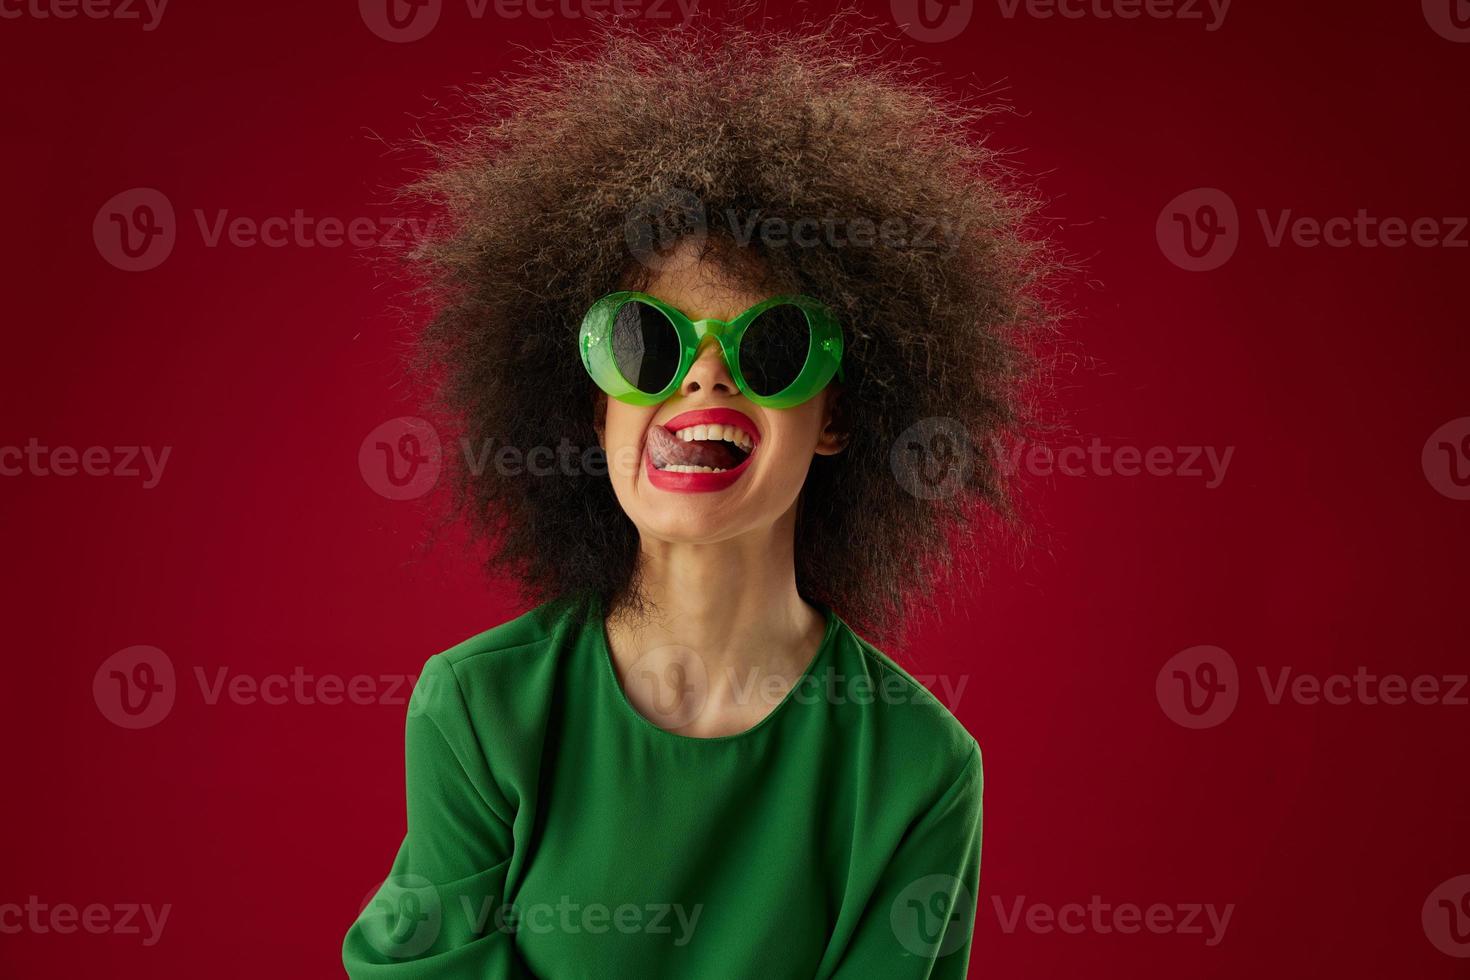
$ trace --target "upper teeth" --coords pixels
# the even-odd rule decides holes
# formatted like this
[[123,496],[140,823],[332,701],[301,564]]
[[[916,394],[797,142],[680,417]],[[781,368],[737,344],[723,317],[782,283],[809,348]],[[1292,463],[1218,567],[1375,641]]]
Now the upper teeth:
[[679,430],[675,433],[681,441],[721,440],[730,442],[745,451],[750,451],[753,444],[751,436],[741,429],[729,425],[712,424],[688,426]]

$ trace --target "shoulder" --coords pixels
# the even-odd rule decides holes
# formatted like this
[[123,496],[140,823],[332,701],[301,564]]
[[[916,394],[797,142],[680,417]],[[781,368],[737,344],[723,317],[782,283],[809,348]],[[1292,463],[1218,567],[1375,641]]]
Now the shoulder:
[[469,638],[430,658],[424,672],[452,675],[463,685],[472,686],[513,676],[525,676],[523,669],[543,665],[557,653],[577,644],[588,621],[586,603],[568,598],[545,603],[513,619]]
[[[974,784],[978,792],[982,779],[982,760],[978,741],[928,685],[839,620],[835,671],[838,683],[848,691],[847,700],[864,715],[863,729],[870,732],[880,758],[932,789],[942,791],[958,783]],[[969,683],[966,677],[943,676],[924,679],[940,685],[942,689],[961,693]]]
[[509,621],[477,634],[426,660],[413,694],[421,713],[441,718],[458,716],[493,717],[501,721],[513,721],[530,710],[549,701],[562,656],[577,645],[588,622],[586,604],[573,599],[558,599],[537,607]]
[[468,638],[431,658],[457,674],[468,674],[493,667],[495,657],[514,657],[517,651],[534,652],[547,649],[582,627],[586,621],[586,605],[569,598],[548,602],[504,623]]
[[553,707],[558,701],[557,680],[564,672],[566,655],[578,642],[588,621],[585,603],[559,599],[469,638],[426,660],[409,703],[406,725],[406,751],[410,785],[451,784],[458,773],[466,776],[489,807],[508,821],[518,802],[534,793],[539,765],[539,746],[544,739]]

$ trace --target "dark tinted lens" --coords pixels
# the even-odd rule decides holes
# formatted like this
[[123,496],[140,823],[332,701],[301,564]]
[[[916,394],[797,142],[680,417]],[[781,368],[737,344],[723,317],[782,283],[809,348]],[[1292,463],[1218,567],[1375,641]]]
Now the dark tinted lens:
[[806,361],[810,344],[810,332],[805,315],[800,308],[789,304],[774,306],[764,311],[752,322],[741,339],[739,356],[741,371],[747,384],[755,394],[766,396],[777,394],[795,381]]
[[680,361],[680,343],[674,326],[660,310],[643,302],[631,301],[620,306],[614,321],[611,340],[613,356],[617,367],[625,379],[646,394],[655,394],[664,390],[672,381]]

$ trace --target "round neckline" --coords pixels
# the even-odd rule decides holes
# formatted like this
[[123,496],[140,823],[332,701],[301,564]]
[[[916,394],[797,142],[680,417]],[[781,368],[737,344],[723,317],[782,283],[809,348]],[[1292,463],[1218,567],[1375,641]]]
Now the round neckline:
[[704,737],[685,735],[661,727],[639,711],[629,699],[619,680],[607,636],[601,597],[593,596],[590,606],[591,613],[587,627],[593,631],[605,676],[610,683],[622,710],[643,727],[657,734],[683,743],[700,744],[730,743],[751,737],[769,726],[788,708],[788,704],[794,700],[797,690],[814,674],[819,663],[833,644],[840,621],[831,607],[819,602],[804,600],[825,615],[826,622],[824,633],[818,647],[805,668],[778,703],[760,720],[747,729],[726,735]]

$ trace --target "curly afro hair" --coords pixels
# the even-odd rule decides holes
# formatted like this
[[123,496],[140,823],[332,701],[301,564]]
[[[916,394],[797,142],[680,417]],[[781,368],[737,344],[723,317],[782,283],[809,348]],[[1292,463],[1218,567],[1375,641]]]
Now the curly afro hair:
[[[660,245],[694,234],[731,253],[734,275],[752,268],[828,303],[841,319],[847,344],[836,415],[851,438],[843,453],[814,459],[804,486],[796,535],[797,587],[876,641],[900,640],[909,606],[931,596],[942,579],[974,566],[972,532],[1009,523],[1010,495],[993,447],[1028,430],[1039,332],[1050,322],[1039,294],[1054,264],[1028,224],[1036,204],[974,130],[987,111],[947,95],[921,72],[876,50],[869,34],[836,25],[787,31],[718,23],[647,33],[625,27],[604,28],[590,41],[538,55],[514,78],[465,90],[464,116],[445,138],[423,140],[434,161],[405,191],[409,200],[433,210],[436,232],[413,252],[414,269],[433,314],[416,342],[417,363],[433,392],[437,421],[467,447],[596,447],[602,396],[581,366],[575,345],[581,318],[592,301],[617,288],[641,288],[657,265]],[[606,476],[577,466],[542,476],[519,467],[473,466],[471,452],[457,454],[454,510],[490,543],[489,568],[517,578],[529,603],[598,594],[608,606],[639,605],[637,531],[621,509]]]

